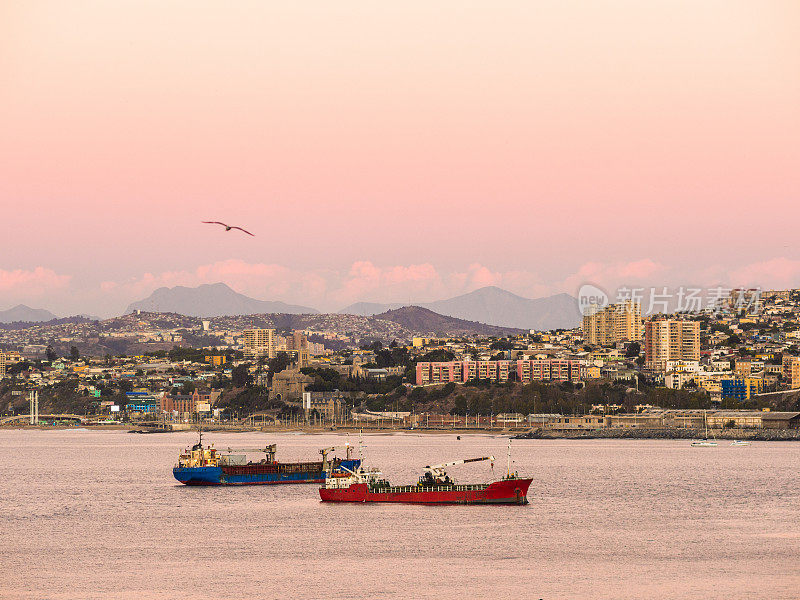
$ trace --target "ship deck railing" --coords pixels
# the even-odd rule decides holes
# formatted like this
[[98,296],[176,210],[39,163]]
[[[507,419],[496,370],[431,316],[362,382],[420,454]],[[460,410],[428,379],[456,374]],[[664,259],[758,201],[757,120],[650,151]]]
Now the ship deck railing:
[[375,493],[399,493],[422,492],[464,491],[484,491],[488,486],[488,484],[469,484],[467,485],[431,486],[422,486],[414,485],[410,486],[388,487],[376,487],[370,490]]

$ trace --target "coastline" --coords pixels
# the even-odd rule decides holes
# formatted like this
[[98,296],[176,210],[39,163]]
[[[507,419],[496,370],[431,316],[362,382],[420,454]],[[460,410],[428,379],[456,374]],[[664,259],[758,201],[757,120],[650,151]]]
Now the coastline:
[[[660,429],[630,428],[610,428],[591,430],[532,430],[526,433],[512,436],[516,439],[568,439],[572,440],[587,439],[641,439],[664,440],[696,440],[705,438],[706,434],[703,429],[679,428]],[[719,430],[709,430],[708,434],[711,439],[730,441],[736,440],[751,441],[800,441],[800,430],[794,429],[723,429]]]
[[[498,428],[492,429],[460,428],[413,428],[362,426],[342,426],[332,427],[310,426],[290,427],[273,425],[261,427],[204,425],[203,432],[248,433],[256,432],[271,433],[303,433],[308,435],[338,433],[357,434],[361,431],[366,434],[406,434],[499,435],[518,440],[537,439],[589,440],[594,439],[674,440],[696,440],[705,437],[705,430],[686,428],[650,428],[558,429]],[[200,430],[197,425],[182,426],[175,429],[152,428],[141,424],[120,423],[113,424],[68,426],[64,425],[25,425],[1,426],[0,430],[66,430],[77,429],[93,431],[123,431],[140,434],[164,434],[194,432]],[[800,441],[800,429],[732,429],[709,430],[710,437],[718,440],[775,441]]]

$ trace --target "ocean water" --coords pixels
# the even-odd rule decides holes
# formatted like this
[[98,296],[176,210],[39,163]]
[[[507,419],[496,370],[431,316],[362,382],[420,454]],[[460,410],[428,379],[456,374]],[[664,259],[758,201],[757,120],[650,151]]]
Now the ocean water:
[[[251,598],[747,598],[800,598],[800,443],[755,443],[749,447],[691,448],[686,441],[659,440],[513,441],[513,469],[533,477],[528,506],[426,506],[320,503],[316,485],[195,488],[179,485],[170,474],[180,449],[196,441],[196,433],[137,435],[111,431],[40,431],[0,430],[0,450],[5,461],[0,487],[0,598],[244,599]],[[393,484],[413,483],[425,464],[493,454],[496,477],[506,468],[506,437],[483,435],[389,434],[364,436],[366,463],[380,468]],[[208,433],[204,438],[218,447],[258,447],[277,442],[279,460],[317,460],[319,448],[345,443],[345,435]],[[460,483],[487,481],[493,474],[487,462],[453,468],[450,472]]]

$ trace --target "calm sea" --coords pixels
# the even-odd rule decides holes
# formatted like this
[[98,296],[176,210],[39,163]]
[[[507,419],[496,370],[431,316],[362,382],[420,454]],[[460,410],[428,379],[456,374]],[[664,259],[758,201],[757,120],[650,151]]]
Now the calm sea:
[[[321,504],[316,485],[192,488],[179,485],[170,473],[180,448],[197,440],[194,433],[149,435],[73,430],[69,431],[0,431],[0,451],[6,463],[0,484],[0,598],[246,599],[251,598],[607,598],[800,598],[800,443],[755,443],[750,447],[691,448],[686,441],[514,441],[514,470],[534,476],[528,506],[429,506]],[[364,436],[367,463],[381,468],[393,484],[412,483],[426,464],[493,453],[498,477],[506,469],[505,437],[397,434]],[[319,448],[345,443],[344,435],[208,434],[205,439],[219,447],[259,447],[275,441],[280,460],[317,460]],[[456,479],[465,483],[488,480],[492,474],[486,462],[451,469]]]

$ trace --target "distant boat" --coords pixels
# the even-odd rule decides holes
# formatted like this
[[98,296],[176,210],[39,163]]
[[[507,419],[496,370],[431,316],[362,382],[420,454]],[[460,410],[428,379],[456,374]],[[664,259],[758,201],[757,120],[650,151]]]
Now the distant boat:
[[750,446],[752,442],[748,441],[738,440],[733,440],[730,445],[733,446]]
[[696,440],[691,443],[691,447],[714,447],[719,445],[716,441],[712,441],[705,439],[700,440]]
[[360,467],[353,470],[343,468],[346,474],[332,472],[323,486],[319,488],[320,497],[323,502],[339,502],[370,503],[377,502],[440,505],[441,504],[511,504],[524,505],[528,504],[527,493],[532,478],[519,478],[516,473],[508,472],[503,478],[490,483],[468,484],[457,484],[445,471],[445,467],[480,461],[494,460],[492,456],[459,460],[432,466],[426,466],[423,475],[416,484],[401,486],[391,486],[379,470]]
[[[235,485],[258,484],[321,483],[333,473],[340,472],[343,467],[349,470],[357,469],[361,463],[360,459],[352,459],[350,445],[346,443],[346,459],[328,459],[328,454],[336,448],[326,448],[319,451],[322,456],[322,462],[296,462],[292,463],[278,462],[275,457],[277,448],[274,444],[263,448],[254,448],[234,450],[229,448],[226,453],[222,453],[212,446],[203,447],[201,430],[198,443],[180,453],[177,466],[173,468],[174,477],[185,485]],[[263,453],[266,457],[257,462],[247,462],[247,453]]]
[[712,441],[708,439],[708,431],[706,411],[702,414],[704,415],[705,437],[700,440],[696,440],[691,443],[691,447],[712,447],[719,446],[715,439]]

